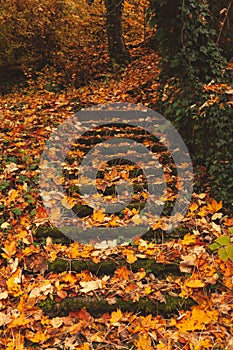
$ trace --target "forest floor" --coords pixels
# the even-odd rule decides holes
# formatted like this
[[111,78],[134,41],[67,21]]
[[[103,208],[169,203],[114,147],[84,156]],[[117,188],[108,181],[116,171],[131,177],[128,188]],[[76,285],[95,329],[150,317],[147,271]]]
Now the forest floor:
[[[128,102],[152,107],[157,100],[158,74],[158,55],[148,47],[131,48],[132,61],[127,68],[112,71],[107,67],[107,52],[97,57],[100,64],[92,64],[92,72],[88,74],[88,63],[94,52],[90,52],[86,64],[85,84],[81,84],[83,77],[79,77],[83,69],[72,74],[76,85],[62,90],[58,76],[40,75],[36,81],[28,77],[27,86],[0,97],[0,153],[1,161],[0,184],[0,238],[1,242],[0,257],[1,274],[0,279],[0,349],[13,350],[34,349],[61,350],[116,349],[160,350],[179,349],[191,350],[212,349],[233,349],[233,254],[232,249],[233,219],[222,207],[222,202],[218,202],[206,193],[194,193],[187,214],[176,230],[174,238],[168,240],[161,234],[166,228],[161,220],[152,224],[153,232],[149,239],[138,237],[128,244],[119,245],[106,241],[83,244],[66,239],[52,226],[41,199],[38,183],[39,165],[46,141],[57,126],[82,108],[109,102]],[[136,224],[140,218],[138,207],[126,209],[124,219],[129,218]],[[105,215],[99,211],[90,214],[92,224],[103,224]],[[70,209],[75,204],[69,196],[60,197],[64,209]],[[53,215],[59,220],[60,213],[55,206]],[[110,226],[118,225],[112,218]]]

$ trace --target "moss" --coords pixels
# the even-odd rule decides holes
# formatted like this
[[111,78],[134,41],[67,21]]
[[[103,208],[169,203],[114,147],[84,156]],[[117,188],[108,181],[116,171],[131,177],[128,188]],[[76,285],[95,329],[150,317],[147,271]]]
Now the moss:
[[[163,231],[162,229],[153,230],[153,229],[148,230],[142,237],[144,239],[149,241],[153,241],[159,244],[173,239],[178,239],[183,238],[185,234],[189,232],[188,228],[180,226],[171,232],[168,233]],[[64,235],[59,229],[46,225],[41,225],[36,229],[35,236],[38,241],[40,241],[48,237],[51,237],[55,243],[59,243],[68,244],[74,241],[73,240]],[[79,216],[86,215],[90,215],[90,209],[92,212],[92,208],[86,206],[87,208],[80,209],[81,205],[73,210],[79,212]],[[142,228],[133,227],[132,230],[133,231],[130,235],[129,239],[135,237],[140,234]],[[139,210],[142,210],[145,203],[132,203],[127,206],[130,208],[135,208]],[[105,232],[103,229],[103,235],[99,234],[99,239],[102,240],[108,239],[108,237],[105,237]],[[66,231],[64,227],[63,232]],[[91,233],[90,238],[93,237]],[[86,237],[87,241],[88,239],[87,235]]]
[[85,261],[83,260],[66,260],[57,258],[54,262],[48,262],[48,266],[49,270],[59,272],[65,271],[70,269],[73,271],[80,272],[84,270],[89,270],[92,274],[101,275],[113,275],[116,269],[124,264],[126,266],[134,272],[138,271],[138,269],[143,268],[147,271],[152,272],[156,276],[162,278],[168,275],[173,275],[180,276],[179,264],[175,262],[170,264],[157,263],[154,259],[139,259],[131,265],[122,259],[117,261],[103,261],[96,264],[90,260]]
[[160,314],[165,317],[170,317],[178,312],[176,310],[183,309],[187,309],[196,303],[191,299],[183,299],[179,297],[166,296],[166,303],[162,303],[158,301],[154,301],[148,298],[141,298],[138,302],[126,301],[120,298],[116,298],[116,303],[113,305],[109,305],[107,301],[103,298],[92,298],[84,297],[68,298],[64,299],[60,302],[56,303],[50,299],[40,302],[38,305],[43,311],[47,315],[51,317],[63,316],[67,316],[69,312],[79,310],[85,307],[90,314],[95,317],[99,317],[106,312],[110,313],[115,310],[120,309],[124,312],[130,312],[139,313],[143,315],[151,314],[154,316]]
[[46,225],[42,225],[38,227],[35,233],[36,239],[40,240],[45,238],[50,237],[52,238],[54,242],[59,243],[68,244],[72,242],[67,236],[66,236],[57,228]]
[[93,214],[93,208],[89,207],[90,206],[77,204],[72,208],[72,210],[77,216],[81,218],[89,216]]
[[183,227],[181,226],[174,229],[174,230],[168,233],[164,231],[161,229],[157,229],[155,230],[151,229],[142,236],[142,238],[149,241],[153,241],[159,244],[170,240],[177,239],[182,239],[189,231],[190,230],[186,227]]

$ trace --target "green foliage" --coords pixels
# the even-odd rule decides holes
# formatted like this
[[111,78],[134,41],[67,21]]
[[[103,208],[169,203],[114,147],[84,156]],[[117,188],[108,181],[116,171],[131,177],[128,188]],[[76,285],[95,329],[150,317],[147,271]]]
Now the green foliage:
[[180,78],[180,75],[190,81],[198,79],[203,83],[207,83],[213,78],[217,81],[223,80],[222,67],[226,64],[215,42],[217,35],[212,24],[212,19],[207,1],[197,1],[191,0],[183,2],[179,1],[164,0],[158,1],[151,0],[151,8],[156,13],[150,19],[154,21],[157,20],[157,30],[156,35],[162,56],[162,72],[161,77],[164,81],[172,76]]
[[[227,261],[229,258],[233,263],[233,245],[230,237],[226,235],[223,235],[214,240],[214,242],[208,247],[213,251],[217,251],[220,257],[223,261]],[[233,229],[232,227],[230,233],[233,234]]]
[[[172,2],[171,0],[152,1],[151,6],[154,12],[153,18],[157,18],[157,40],[159,44],[161,57],[161,72],[160,97],[157,107],[160,113],[171,120],[182,136],[190,151],[195,166],[204,166],[207,170],[211,184],[211,190],[216,199],[223,199],[226,206],[231,205],[232,201],[233,182],[231,160],[233,151],[232,138],[233,121],[232,116],[232,105],[228,93],[232,79],[227,72],[225,60],[215,41],[217,37],[208,3],[207,1],[196,1],[192,0]],[[225,81],[229,84],[221,84]]]

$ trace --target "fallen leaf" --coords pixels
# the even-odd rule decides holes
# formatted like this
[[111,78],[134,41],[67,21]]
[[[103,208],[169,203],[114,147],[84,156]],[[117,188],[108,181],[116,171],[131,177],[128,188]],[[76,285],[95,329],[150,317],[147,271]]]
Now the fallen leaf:
[[98,289],[102,289],[102,280],[93,280],[95,281],[79,282],[82,288],[81,287],[80,292],[85,293],[91,292],[94,291]]
[[[139,334],[137,341],[136,339],[134,343],[135,345],[137,350],[153,350],[154,348],[152,346],[152,342],[150,336],[146,334]],[[165,348],[163,349],[165,350]]]
[[201,288],[205,286],[205,283],[198,279],[190,279],[190,280],[185,282],[185,285],[190,288]]
[[122,317],[123,315],[120,309],[117,309],[117,311],[113,311],[111,314],[111,316],[110,323],[115,326],[119,325],[118,324],[118,323]]

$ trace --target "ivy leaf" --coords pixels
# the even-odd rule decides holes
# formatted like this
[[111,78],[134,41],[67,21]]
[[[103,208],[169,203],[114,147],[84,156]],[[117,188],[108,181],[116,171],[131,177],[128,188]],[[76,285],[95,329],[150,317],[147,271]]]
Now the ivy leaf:
[[215,243],[213,243],[209,246],[209,250],[210,249],[213,251],[221,247],[220,246],[219,244],[214,242]]
[[16,216],[20,216],[21,214],[21,210],[18,208],[13,208],[12,211],[12,213],[16,215]]
[[233,244],[229,245],[226,247],[226,251],[228,256],[233,263],[233,245],[231,245]]
[[220,248],[218,251],[218,253],[221,258],[224,262],[226,262],[228,258],[228,254],[225,248]]
[[231,243],[230,237],[225,235],[223,235],[219,237],[214,241],[220,245],[227,245]]

